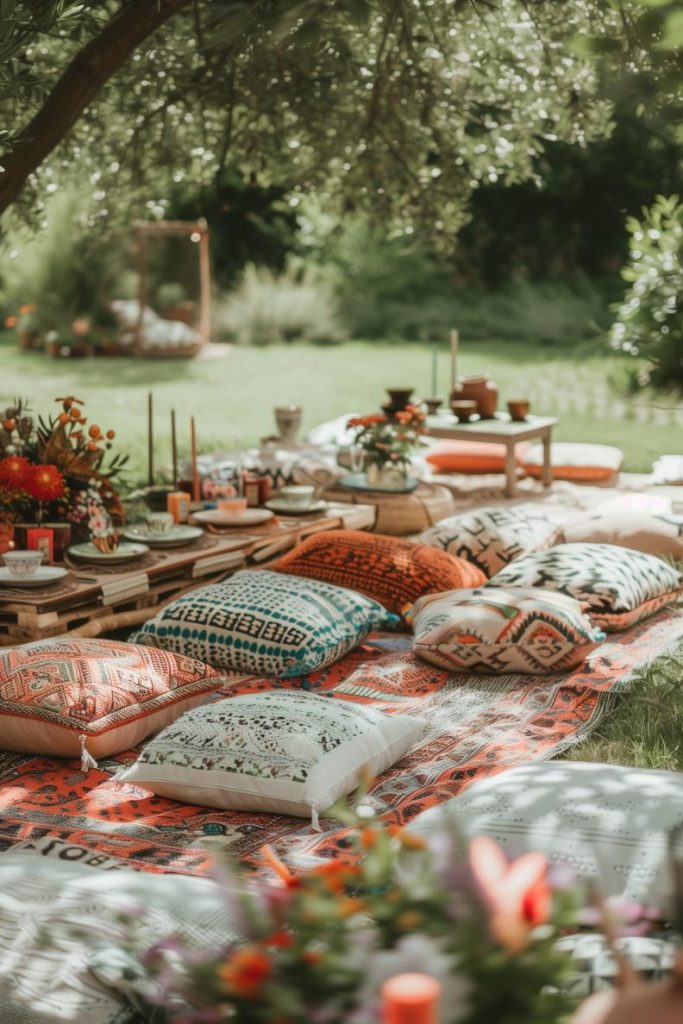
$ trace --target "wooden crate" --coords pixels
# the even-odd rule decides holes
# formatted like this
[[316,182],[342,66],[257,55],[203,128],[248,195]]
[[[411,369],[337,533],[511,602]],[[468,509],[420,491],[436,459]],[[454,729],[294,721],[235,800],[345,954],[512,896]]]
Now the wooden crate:
[[154,549],[130,567],[116,571],[113,567],[105,571],[86,564],[74,570],[58,584],[38,590],[0,590],[0,646],[10,646],[59,635],[96,637],[116,630],[140,625],[173,600],[197,587],[222,580],[236,571],[249,566],[264,568],[313,533],[334,529],[373,529],[376,510],[371,506],[331,504],[326,512],[318,516],[277,517],[262,526],[243,531],[207,532],[196,544],[182,548],[166,550]]

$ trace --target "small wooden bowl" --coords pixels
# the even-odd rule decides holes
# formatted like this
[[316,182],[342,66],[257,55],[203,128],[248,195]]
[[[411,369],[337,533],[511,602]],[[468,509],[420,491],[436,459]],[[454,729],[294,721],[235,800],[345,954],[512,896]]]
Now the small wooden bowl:
[[459,422],[465,423],[469,422],[474,415],[478,413],[478,405],[476,401],[472,400],[453,400],[450,404],[451,410],[458,419]]
[[530,402],[527,400],[511,400],[507,402],[507,406],[510,417],[513,422],[522,422],[526,421],[530,407]]

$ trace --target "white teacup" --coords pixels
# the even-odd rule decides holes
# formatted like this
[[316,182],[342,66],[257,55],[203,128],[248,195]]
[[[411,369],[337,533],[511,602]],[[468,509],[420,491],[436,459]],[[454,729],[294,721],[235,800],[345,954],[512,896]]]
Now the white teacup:
[[313,501],[315,489],[312,485],[288,485],[280,489],[279,495],[279,499],[293,508],[304,509],[308,507]]
[[6,553],[2,556],[5,565],[11,574],[19,578],[35,575],[43,559],[43,552],[38,550],[24,551],[13,550]]
[[173,529],[174,523],[173,515],[169,512],[153,512],[146,515],[146,524],[150,533],[157,535],[163,535],[168,533]]

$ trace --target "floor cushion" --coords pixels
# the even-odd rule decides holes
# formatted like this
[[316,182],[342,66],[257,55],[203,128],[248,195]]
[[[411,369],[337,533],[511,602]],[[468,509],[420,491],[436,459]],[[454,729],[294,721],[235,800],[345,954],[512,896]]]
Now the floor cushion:
[[0,650],[0,748],[30,753],[73,757],[85,750],[94,757],[106,756],[130,749],[151,733],[162,728],[202,700],[205,694],[219,688],[219,675],[202,662],[189,657],[111,640],[93,639],[70,639],[65,636]]
[[[444,440],[436,442],[424,458],[439,472],[444,473],[450,472],[468,474],[503,473],[505,469],[506,445],[492,442],[478,442],[463,440]],[[528,442],[521,442],[515,446],[516,461],[521,464],[531,446]]]
[[[588,483],[609,481],[620,471],[623,461],[623,453],[619,448],[601,444],[556,442],[551,444],[551,462],[554,479]],[[529,450],[522,460],[522,468],[529,477],[540,478],[542,473],[543,459],[543,445],[536,445]]]
[[378,775],[406,753],[423,731],[424,722],[406,716],[385,714],[373,708],[302,691],[273,690],[225,699],[190,712],[146,745],[135,764],[119,773],[116,779],[186,803],[230,809],[261,811],[315,818],[341,797],[356,788],[361,772]]
[[489,587],[438,594],[421,598],[411,611],[410,619],[414,632],[413,652],[430,663],[447,670],[497,674],[513,672],[537,674],[566,670],[581,663],[605,638],[605,634],[591,625],[576,600],[566,595],[540,589],[506,588]]
[[409,827],[427,837],[452,822],[465,837],[484,834],[493,836],[511,858],[532,851],[542,851],[552,863],[569,865],[580,878],[596,881],[603,896],[621,896],[658,907],[666,913],[673,908],[675,888],[667,846],[669,832],[683,823],[683,773],[579,762],[542,762],[515,768],[483,779],[452,800],[420,814]]
[[540,587],[567,594],[582,603],[593,622],[608,632],[624,630],[648,617],[666,605],[680,600],[683,595],[683,575],[655,556],[607,544],[573,543],[559,545],[545,551],[524,556],[504,568],[491,579],[486,586],[499,587]]
[[661,557],[670,557],[683,560],[683,516],[629,512],[604,515],[597,515],[572,522],[565,527],[564,534],[566,542],[610,543],[614,545],[644,552]]
[[562,529],[540,512],[529,512],[523,506],[482,508],[445,518],[417,538],[420,542],[439,549],[443,549],[457,557],[465,559],[478,567],[489,578],[510,562],[525,554],[549,547],[562,538]]
[[350,530],[335,530],[313,535],[276,563],[277,571],[348,587],[382,604],[390,611],[399,614],[424,594],[463,587],[473,587],[483,584],[486,578],[480,569],[466,561],[426,545],[390,536]]
[[379,603],[349,589],[278,572],[246,570],[237,573],[223,582],[189,592],[168,605],[132,637],[133,641],[200,658],[213,666],[262,675],[286,677],[306,674],[333,663],[363,640],[371,630],[392,627],[398,620]]

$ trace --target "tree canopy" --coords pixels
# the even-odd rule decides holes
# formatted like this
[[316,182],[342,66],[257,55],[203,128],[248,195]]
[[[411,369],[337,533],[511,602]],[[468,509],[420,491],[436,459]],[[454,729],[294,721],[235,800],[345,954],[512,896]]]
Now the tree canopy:
[[538,157],[549,140],[583,145],[610,132],[611,99],[604,86],[605,59],[632,77],[658,83],[651,95],[677,94],[683,24],[680,4],[656,0],[315,0],[0,0],[0,212],[13,205],[19,214],[40,220],[47,197],[73,181],[92,197],[94,219],[129,213],[124,198],[136,211],[162,217],[169,187],[187,181],[208,183],[230,165],[258,183],[287,188],[293,207],[312,188],[340,209],[365,210],[395,230],[448,237],[463,224],[470,194],[483,183],[516,183],[538,177]]

